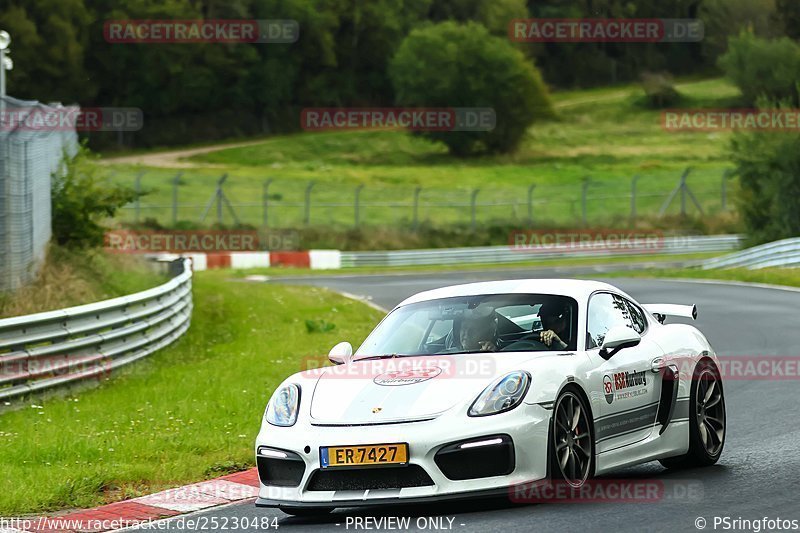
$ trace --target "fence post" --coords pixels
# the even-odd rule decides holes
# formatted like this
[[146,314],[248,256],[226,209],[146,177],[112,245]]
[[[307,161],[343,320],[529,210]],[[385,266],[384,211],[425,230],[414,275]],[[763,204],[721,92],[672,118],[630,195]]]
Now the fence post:
[[686,217],[686,179],[689,172],[685,172],[681,175],[680,182],[680,211],[681,217]]
[[528,219],[528,223],[529,227],[533,227],[533,214],[532,199],[534,190],[536,186],[535,184],[531,184],[528,189],[527,194],[527,201]]
[[227,178],[227,174],[224,174],[220,179],[217,184],[216,194],[217,202],[217,222],[220,227],[222,227],[223,221],[223,205],[224,197],[222,187]]
[[311,207],[311,193],[314,186],[316,182],[312,180],[307,185],[305,192],[304,225],[310,225]]
[[146,171],[140,171],[135,178],[135,188],[136,197],[135,206],[135,222],[138,226],[140,219],[141,197],[141,179],[145,172]]
[[356,230],[360,224],[360,196],[361,192],[365,185],[361,184],[356,187],[355,191],[354,202],[354,223]]
[[174,228],[177,224],[178,196],[178,189],[183,172],[179,172],[172,180],[173,189],[172,194],[172,224]]
[[473,231],[476,229],[476,200],[480,189],[473,189],[471,196],[471,227]]
[[588,175],[582,179],[582,190],[581,197],[582,207],[581,205],[582,213],[582,224],[585,228],[587,225],[587,197],[588,189],[591,179]]
[[264,227],[268,227],[268,212],[269,190],[269,185],[273,182],[273,178],[267,178],[263,183],[262,202],[263,206],[262,225]]
[[726,169],[723,173],[721,183],[721,210],[723,211],[727,210],[727,182],[732,176],[732,172],[730,169]]
[[413,208],[413,228],[415,231],[418,227],[418,217],[419,199],[422,189],[422,187],[417,186],[414,191]]
[[631,195],[630,216],[630,220],[631,226],[635,228],[637,215],[636,208],[637,181],[641,178],[638,174],[632,177],[631,186]]

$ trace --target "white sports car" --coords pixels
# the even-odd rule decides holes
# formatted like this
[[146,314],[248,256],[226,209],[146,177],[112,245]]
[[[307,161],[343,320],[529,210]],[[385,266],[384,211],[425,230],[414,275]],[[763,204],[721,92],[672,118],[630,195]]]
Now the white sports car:
[[406,299],[386,316],[354,354],[346,341],[334,347],[328,357],[337,365],[294,374],[277,387],[265,411],[255,450],[261,485],[256,505],[298,514],[329,512],[332,508],[508,494],[513,487],[549,479],[580,488],[589,478],[626,466],[658,460],[667,468],[714,464],[724,447],[726,423],[724,395],[717,357],[702,332],[687,324],[663,324],[667,316],[697,318],[694,305],[641,305],[612,285],[594,281],[537,279],[475,283],[427,291]]

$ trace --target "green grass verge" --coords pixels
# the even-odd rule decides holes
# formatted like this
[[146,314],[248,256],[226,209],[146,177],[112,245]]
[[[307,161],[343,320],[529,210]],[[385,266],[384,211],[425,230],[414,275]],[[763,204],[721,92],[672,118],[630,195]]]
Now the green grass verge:
[[643,271],[619,272],[604,273],[603,276],[616,277],[661,278],[681,278],[747,282],[800,287],[800,269],[794,269],[770,268],[754,270],[742,269],[732,269],[702,270],[694,269],[656,269]]
[[[580,221],[580,195],[582,179],[591,176],[587,217],[592,225],[628,222],[631,177],[639,174],[637,210],[640,216],[654,216],[686,167],[693,167],[688,184],[708,215],[721,211],[720,182],[727,163],[728,133],[670,133],[661,127],[661,112],[641,106],[641,91],[635,85],[556,94],[554,98],[559,115],[557,120],[535,124],[516,154],[458,159],[449,155],[443,146],[400,131],[340,131],[277,136],[255,145],[211,152],[190,158],[201,166],[185,170],[179,188],[179,220],[198,222],[220,176],[227,171],[226,196],[237,206],[237,215],[245,224],[262,225],[262,186],[267,177],[276,179],[270,187],[270,224],[274,227],[302,226],[305,185],[313,180],[311,224],[345,228],[353,224],[355,187],[362,184],[360,217],[362,224],[391,226],[410,222],[415,186],[423,187],[419,219],[438,225],[469,222],[470,190],[480,187],[478,220],[482,222],[501,220],[527,220],[527,187],[535,183],[534,216],[538,224],[576,226]],[[171,222],[172,181],[177,169],[149,168],[142,179],[143,188],[153,191],[143,201],[141,218],[154,218],[164,225]],[[738,90],[720,78],[678,84],[685,100],[678,107],[724,107],[736,101]],[[114,165],[115,180],[131,183],[139,167]],[[125,209],[121,215],[124,220],[133,220],[133,209]],[[668,213],[677,212],[679,202],[674,202]],[[214,209],[206,222],[214,221]],[[225,224],[233,219],[225,212]]]
[[[192,327],[176,344],[117,373],[98,387],[70,396],[52,399],[29,399],[20,409],[0,414],[0,516],[94,506],[212,477],[255,465],[252,448],[263,410],[275,386],[287,376],[301,369],[302,357],[323,355],[340,339],[360,343],[381,315],[363,304],[320,289],[227,282],[197,274],[194,285],[195,306]],[[331,332],[308,333],[304,319],[321,320],[337,325]]]
[[105,253],[101,250],[72,250],[51,245],[36,280],[32,284],[11,293],[0,294],[0,318],[16,316],[80,305],[134,293],[154,287],[167,281],[167,277],[154,272],[146,260],[130,255]]

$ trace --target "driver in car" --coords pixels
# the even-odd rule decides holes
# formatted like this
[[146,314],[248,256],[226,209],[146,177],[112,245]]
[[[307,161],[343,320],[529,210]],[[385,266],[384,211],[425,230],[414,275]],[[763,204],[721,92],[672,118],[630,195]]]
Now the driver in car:
[[540,333],[540,341],[547,346],[557,349],[565,349],[569,346],[563,339],[569,340],[568,336],[569,316],[569,310],[568,306],[559,306],[553,303],[545,303],[540,307],[539,314],[543,329]]
[[462,319],[459,334],[459,341],[463,350],[476,351],[497,351],[497,321],[493,312],[484,316],[467,316]]

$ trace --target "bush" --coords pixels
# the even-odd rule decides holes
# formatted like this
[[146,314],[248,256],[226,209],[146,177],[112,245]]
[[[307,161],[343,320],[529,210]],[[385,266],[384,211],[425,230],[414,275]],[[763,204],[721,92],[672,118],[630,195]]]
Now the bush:
[[737,201],[737,207],[750,238],[751,244],[756,244],[794,236],[800,236],[800,210],[797,205],[797,200],[800,196],[800,133],[775,132],[773,133],[735,133],[731,145],[731,153],[740,182],[740,192]]
[[62,175],[57,173],[52,176],[51,198],[52,202],[52,224],[53,238],[58,245],[76,248],[84,248],[102,246],[104,238],[104,229],[100,222],[105,218],[113,216],[119,208],[135,200],[138,194],[129,187],[111,184],[97,176],[98,167],[91,162],[92,157],[85,145],[71,161],[65,154],[65,171]]
[[411,107],[480,108],[494,108],[497,126],[491,131],[425,132],[420,135],[445,143],[451,153],[462,156],[481,151],[500,153],[513,151],[519,144],[526,130],[536,118],[553,115],[545,86],[537,70],[505,38],[493,37],[482,25],[472,22],[462,25],[450,21],[413,30],[403,41],[391,63],[389,71],[398,105]]
[[672,106],[676,104],[680,101],[681,97],[680,93],[675,88],[673,79],[669,74],[655,73],[643,73],[641,77],[641,84],[645,94],[645,105],[651,108],[660,109]]
[[775,40],[767,40],[756,37],[750,32],[743,32],[739,36],[729,40],[728,51],[720,57],[718,62],[728,78],[740,88],[747,105],[753,105],[761,97],[776,101],[788,101],[797,106],[798,102],[798,82],[800,82],[800,45],[785,37]]

